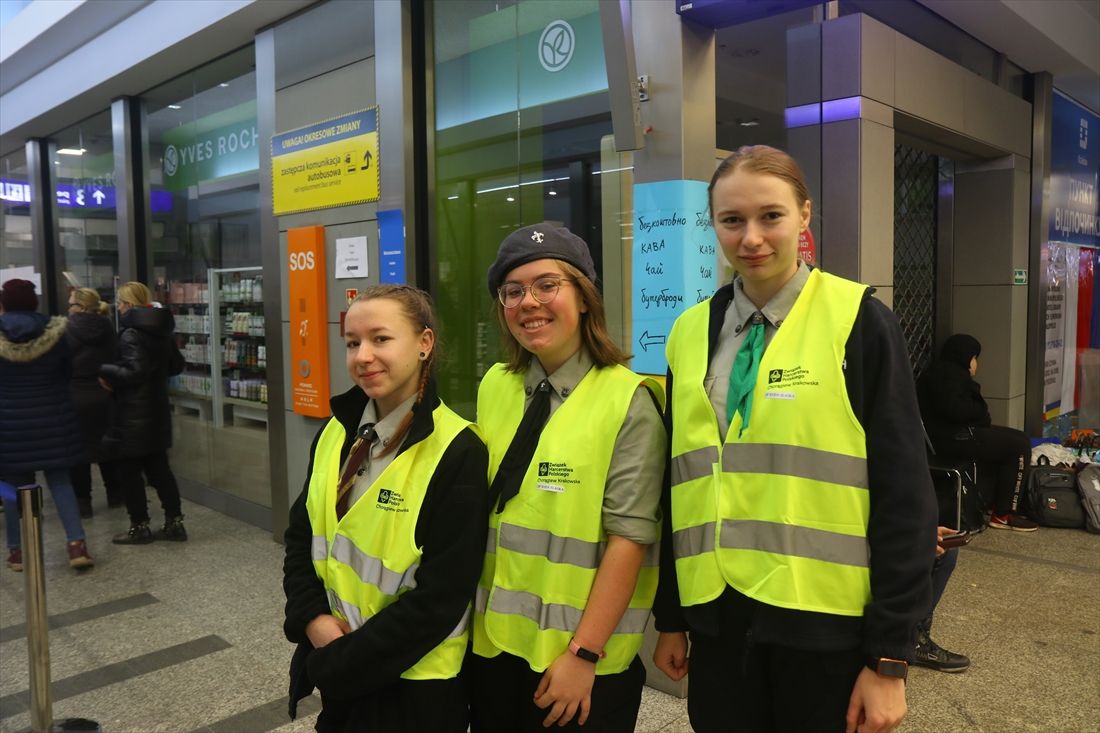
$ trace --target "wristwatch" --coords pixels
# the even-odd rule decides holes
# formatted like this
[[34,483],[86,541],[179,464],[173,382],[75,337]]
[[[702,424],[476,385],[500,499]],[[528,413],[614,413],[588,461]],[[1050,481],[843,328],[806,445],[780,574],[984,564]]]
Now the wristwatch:
[[872,657],[867,661],[867,666],[878,674],[886,677],[899,678],[903,680],[907,679],[908,664],[905,660],[900,660],[884,657]]
[[579,658],[594,664],[598,663],[600,659],[607,655],[602,652],[595,652],[580,646],[575,639],[571,639],[568,647],[570,652]]

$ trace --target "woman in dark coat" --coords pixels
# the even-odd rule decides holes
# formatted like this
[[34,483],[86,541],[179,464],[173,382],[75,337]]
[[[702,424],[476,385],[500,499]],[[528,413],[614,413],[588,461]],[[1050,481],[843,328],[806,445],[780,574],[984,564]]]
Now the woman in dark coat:
[[113,410],[113,396],[99,383],[99,368],[105,363],[114,362],[116,354],[116,334],[108,317],[109,307],[101,301],[97,292],[89,288],[78,288],[70,293],[68,305],[69,311],[66,327],[66,338],[72,358],[72,371],[71,392],[88,461],[75,466],[69,471],[82,518],[93,516],[91,501],[91,462],[98,462],[100,474],[106,489],[109,506],[118,506],[124,501],[114,475],[113,467],[101,453],[100,444],[110,424]]
[[186,541],[187,535],[183,525],[178,484],[169,466],[167,452],[173,442],[167,377],[180,372],[184,363],[173,340],[174,318],[169,310],[153,305],[149,289],[140,282],[128,282],[118,288],[117,297],[121,328],[118,343],[118,361],[100,367],[100,375],[115,394],[116,416],[104,442],[120,457],[115,462],[116,474],[124,494],[131,525],[128,531],[113,538],[114,544],[147,544],[156,539],[150,528],[143,473],[156,490],[165,514],[165,524],[156,537],[174,541]]
[[[81,440],[68,387],[70,370],[68,350],[65,341],[65,318],[51,318],[36,312],[38,301],[32,282],[12,278],[0,290],[0,480],[16,486],[34,484],[36,471],[43,472],[68,541],[67,549],[70,565],[75,568],[85,568],[95,564],[88,552],[76,501],[69,475],[70,467],[84,460]],[[15,571],[22,571],[21,540],[19,514],[13,505],[4,511],[9,552],[8,565]]]
[[991,471],[994,484],[994,508],[988,524],[993,528],[1028,532],[1037,530],[1036,523],[1018,513],[1019,498],[1030,448],[1030,441],[1021,431],[991,424],[991,417],[979,385],[973,378],[976,374],[981,347],[977,339],[967,334],[954,334],[943,343],[940,356],[919,379],[918,388],[922,415],[926,429],[937,453],[953,458],[978,461]]

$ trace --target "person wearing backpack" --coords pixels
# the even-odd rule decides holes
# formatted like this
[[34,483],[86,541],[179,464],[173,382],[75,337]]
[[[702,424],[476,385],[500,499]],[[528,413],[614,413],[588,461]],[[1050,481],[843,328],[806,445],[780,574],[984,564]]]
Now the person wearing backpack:
[[918,396],[926,429],[937,453],[952,458],[978,461],[992,471],[994,486],[994,507],[988,523],[991,528],[1028,532],[1037,531],[1038,524],[1020,513],[1019,504],[1025,469],[1030,451],[1030,442],[1023,432],[1009,427],[992,425],[990,414],[979,384],[974,380],[982,344],[969,334],[954,334],[944,342],[939,357],[918,380]]

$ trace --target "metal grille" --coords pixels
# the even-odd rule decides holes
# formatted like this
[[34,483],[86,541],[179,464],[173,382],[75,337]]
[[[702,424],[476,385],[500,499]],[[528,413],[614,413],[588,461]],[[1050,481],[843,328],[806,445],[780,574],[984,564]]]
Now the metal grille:
[[894,228],[894,286],[893,309],[899,320],[908,348],[912,368],[917,377],[928,366],[934,354],[936,299],[936,230],[937,160],[934,155],[903,145],[895,145]]

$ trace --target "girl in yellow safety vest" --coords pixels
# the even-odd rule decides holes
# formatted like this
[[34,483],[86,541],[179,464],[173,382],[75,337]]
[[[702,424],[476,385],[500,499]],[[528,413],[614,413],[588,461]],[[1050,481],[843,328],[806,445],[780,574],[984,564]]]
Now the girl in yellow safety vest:
[[[655,617],[660,636],[653,661],[674,681],[689,673],[688,712],[695,732],[798,731],[885,733],[898,725],[906,713],[905,674],[914,650],[916,627],[929,610],[935,537],[935,509],[906,344],[895,316],[862,285],[809,268],[798,257],[799,237],[809,227],[812,205],[802,172],[786,153],[766,146],[743,147],[720,163],[709,185],[709,205],[718,242],[739,275],[707,301],[685,311],[676,321],[667,345],[671,469],[663,500],[665,528]],[[830,241],[831,254],[850,244]]]
[[513,231],[503,242],[488,275],[489,289],[495,299],[509,362],[495,365],[483,378],[478,393],[478,424],[490,450],[490,524],[487,552],[475,602],[472,648],[465,671],[470,683],[473,733],[521,733],[551,726],[597,732],[634,730],[645,672],[637,655],[656,589],[657,513],[666,439],[656,400],[661,388],[622,366],[628,358],[608,336],[593,262],[586,243],[566,229],[548,222]]
[[458,676],[469,638],[470,605],[484,553],[487,453],[474,428],[447,408],[437,396],[433,368],[438,350],[432,304],[427,293],[408,286],[373,286],[361,293],[349,307],[343,326],[347,369],[354,386],[331,400],[332,418],[320,429],[311,448],[305,490],[292,508],[285,540],[284,588],[287,598],[284,629],[288,640],[299,644],[290,667],[290,716],[295,717],[297,701],[319,688],[322,702],[317,731],[462,733],[468,729],[468,700]]

